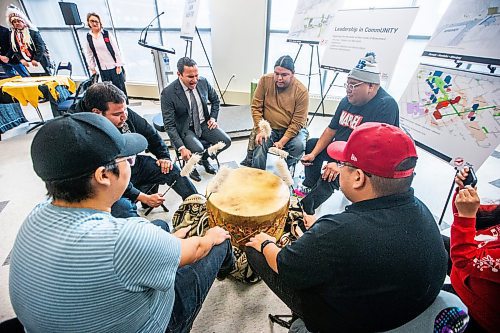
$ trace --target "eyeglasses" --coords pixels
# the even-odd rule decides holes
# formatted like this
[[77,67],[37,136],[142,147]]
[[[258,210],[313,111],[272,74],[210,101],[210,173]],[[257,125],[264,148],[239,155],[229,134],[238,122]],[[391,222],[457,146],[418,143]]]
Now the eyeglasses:
[[353,167],[352,165],[342,161],[337,161],[337,166],[340,168],[345,167],[343,166]]
[[94,23],[99,24],[101,23],[97,20],[89,20],[90,23]]
[[348,83],[344,83],[344,88],[348,90],[352,91],[357,87],[365,83],[366,82],[358,82],[360,83],[352,84]]
[[125,157],[115,160],[116,165],[117,164],[121,162],[126,161],[132,166],[135,164],[136,159],[136,155],[132,155],[132,156]]
[[340,169],[341,168],[345,166],[352,168],[361,170],[367,177],[372,177],[372,174],[369,173],[349,163],[341,161],[337,161],[337,165]]

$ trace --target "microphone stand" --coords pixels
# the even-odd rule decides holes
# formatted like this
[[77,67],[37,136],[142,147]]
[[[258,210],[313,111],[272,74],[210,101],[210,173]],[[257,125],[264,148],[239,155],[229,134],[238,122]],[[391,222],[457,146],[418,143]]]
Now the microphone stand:
[[[166,12],[163,11],[154,17],[149,23],[141,32],[139,41],[146,44],[146,40],[148,31],[151,26],[152,28],[152,23],[162,15]],[[142,38],[142,34],[145,32],[144,38]]]

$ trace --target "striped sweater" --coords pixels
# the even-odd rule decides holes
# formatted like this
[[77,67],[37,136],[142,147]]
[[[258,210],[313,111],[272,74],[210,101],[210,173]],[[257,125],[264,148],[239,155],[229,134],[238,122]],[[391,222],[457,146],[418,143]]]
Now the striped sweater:
[[9,282],[11,302],[18,317],[28,332],[164,332],[168,324],[174,302],[174,282],[180,259],[180,240],[142,218],[117,219],[105,212],[86,209],[62,208],[47,202],[36,207],[21,226],[12,253]]

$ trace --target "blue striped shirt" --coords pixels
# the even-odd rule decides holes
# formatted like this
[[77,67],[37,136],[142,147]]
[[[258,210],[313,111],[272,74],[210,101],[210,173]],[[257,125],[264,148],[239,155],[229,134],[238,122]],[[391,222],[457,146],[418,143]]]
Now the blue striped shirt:
[[174,303],[174,283],[180,259],[180,240],[142,218],[117,219],[105,212],[88,209],[60,208],[47,202],[37,206],[25,220],[17,236],[12,253],[9,282],[11,302],[18,317],[28,332],[165,332]]

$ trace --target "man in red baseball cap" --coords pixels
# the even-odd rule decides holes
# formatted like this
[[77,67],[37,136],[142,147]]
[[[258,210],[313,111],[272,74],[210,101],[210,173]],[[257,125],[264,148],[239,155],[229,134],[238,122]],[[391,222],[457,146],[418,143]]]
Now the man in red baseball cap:
[[298,240],[282,248],[277,246],[273,237],[263,233],[251,238],[247,245],[247,257],[253,269],[284,302],[303,320],[309,332],[371,332],[385,331],[399,327],[421,314],[435,299],[439,293],[446,275],[446,252],[434,217],[425,205],[415,197],[411,185],[417,158],[415,146],[411,138],[397,127],[388,124],[367,122],[355,128],[347,142],[338,141],[330,144],[327,149],[328,154],[339,162],[340,176],[340,189],[352,203],[341,213],[322,216],[314,223],[306,223],[307,230]]

